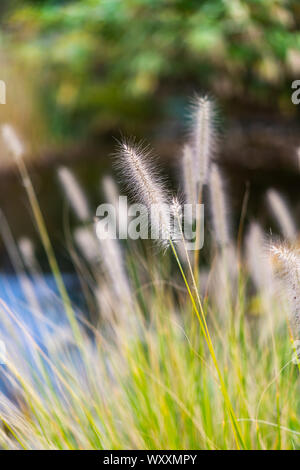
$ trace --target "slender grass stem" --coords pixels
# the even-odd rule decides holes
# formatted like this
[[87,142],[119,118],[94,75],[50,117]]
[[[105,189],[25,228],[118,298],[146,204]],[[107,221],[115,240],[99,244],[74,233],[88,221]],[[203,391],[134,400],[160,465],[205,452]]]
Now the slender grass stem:
[[18,158],[16,161],[20,175],[22,179],[30,204],[41,239],[44,248],[59,292],[61,296],[69,322],[70,324],[75,338],[80,345],[81,341],[81,335],[78,323],[68,294],[55,256],[42,213],[28,172],[23,158]]
[[196,302],[192,293],[183,269],[177,254],[176,249],[171,239],[170,241],[171,248],[175,257],[192,303],[193,308],[197,316],[200,326],[208,347],[215,367],[218,375],[222,392],[224,399],[229,415],[236,443],[238,449],[242,448],[244,449],[245,447],[241,432],[232,406],[229,397],[218,363],[213,346],[210,336],[200,298],[197,287],[195,284],[195,281],[188,254],[186,248],[185,244],[184,244],[193,282],[196,292],[197,300],[199,305],[200,313],[197,307]]

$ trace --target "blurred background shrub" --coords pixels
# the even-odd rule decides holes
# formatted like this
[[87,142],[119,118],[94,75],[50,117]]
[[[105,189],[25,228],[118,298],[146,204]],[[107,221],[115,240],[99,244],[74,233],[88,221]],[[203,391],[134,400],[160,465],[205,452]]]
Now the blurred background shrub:
[[[223,136],[219,151],[220,161],[227,173],[236,220],[239,216],[246,185],[251,188],[250,205],[256,215],[262,210],[265,190],[272,185],[288,195],[300,215],[299,192],[299,164],[297,149],[300,144],[298,119],[300,107],[291,103],[292,81],[300,78],[300,4],[297,0],[0,0],[0,79],[7,83],[7,105],[0,105],[0,122],[11,122],[26,143],[29,168],[42,208],[47,217],[47,226],[55,240],[54,245],[64,248],[62,196],[57,184],[56,165],[62,163],[71,167],[90,197],[93,214],[103,197],[99,187],[102,174],[111,171],[111,154],[115,147],[114,137],[131,134],[150,142],[166,164],[170,173],[174,170],[187,129],[189,104],[195,93],[209,93],[215,97],[220,108],[220,126]],[[35,232],[28,206],[11,158],[1,146],[0,175],[0,205],[16,235],[34,237]],[[172,175],[177,184],[180,177],[176,169]]]
[[199,0],[1,0],[1,40],[7,61],[19,67],[24,77],[29,75],[41,104],[50,134],[59,140],[77,139],[108,134],[115,130],[144,135],[147,128],[159,132],[160,124],[180,116],[181,121],[188,95],[200,90],[212,92],[230,112],[240,115],[255,113],[277,113],[292,116],[300,111],[291,102],[291,79],[300,76],[300,3],[296,0]]

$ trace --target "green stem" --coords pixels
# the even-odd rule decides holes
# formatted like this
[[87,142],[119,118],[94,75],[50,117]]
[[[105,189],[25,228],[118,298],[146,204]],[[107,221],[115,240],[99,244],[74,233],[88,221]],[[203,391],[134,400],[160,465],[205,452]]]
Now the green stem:
[[186,248],[185,243],[184,244],[185,249],[188,262],[194,286],[196,293],[197,300],[199,305],[200,313],[197,307],[196,302],[192,293],[183,269],[179,259],[174,245],[171,239],[170,241],[170,245],[178,265],[186,287],[194,310],[198,319],[200,326],[208,347],[215,367],[218,375],[221,388],[223,396],[229,415],[237,447],[240,449],[240,447],[245,448],[245,446],[240,429],[239,425],[236,418],[220,369],[218,363],[213,346],[207,325],[198,290],[195,284],[195,280]]

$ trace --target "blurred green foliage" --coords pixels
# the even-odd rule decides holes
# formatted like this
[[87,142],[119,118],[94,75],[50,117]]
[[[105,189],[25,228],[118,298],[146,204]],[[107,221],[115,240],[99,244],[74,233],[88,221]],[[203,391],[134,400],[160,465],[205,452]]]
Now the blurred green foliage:
[[225,103],[237,103],[255,108],[269,108],[290,113],[296,112],[290,101],[292,78],[300,78],[300,34],[299,30],[300,4],[297,0],[116,0],[17,0],[2,5],[1,41],[17,63],[26,69],[34,79],[53,133],[62,136],[80,136],[107,132],[116,128],[139,132],[144,125],[153,125],[166,115],[181,112],[186,96],[194,90],[210,91]]

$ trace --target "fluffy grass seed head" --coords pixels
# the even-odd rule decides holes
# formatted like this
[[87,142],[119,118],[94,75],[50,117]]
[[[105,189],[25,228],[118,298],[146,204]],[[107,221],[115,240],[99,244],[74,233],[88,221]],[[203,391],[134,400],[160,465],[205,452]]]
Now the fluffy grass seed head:
[[21,237],[18,242],[18,246],[25,264],[26,266],[31,268],[36,266],[36,260],[34,247],[33,243],[30,239],[26,237]]
[[183,178],[185,197],[186,203],[194,205],[197,203],[197,183],[196,178],[194,156],[192,147],[188,144],[186,144],[183,149],[182,164]]
[[127,234],[128,220],[129,219],[127,207],[127,200],[126,196],[120,196],[119,189],[113,178],[108,175],[104,176],[101,182],[101,189],[103,189],[104,195],[108,203],[115,207],[116,215],[116,223],[118,224],[119,232],[119,238],[126,238]]
[[174,225],[173,220],[174,216],[171,209],[172,203],[172,198],[169,191],[166,187],[165,181],[164,181],[154,165],[151,152],[148,147],[145,147],[141,144],[137,144],[133,141],[123,141],[119,146],[119,150],[117,154],[117,165],[126,183],[127,188],[134,198],[146,206],[148,213],[148,222],[150,219],[151,229],[151,238],[153,233],[156,234],[155,238],[162,246],[167,247],[171,239],[175,239],[173,229]]
[[3,139],[7,147],[17,161],[19,159],[24,155],[25,151],[25,150],[24,146],[19,138],[16,133],[13,127],[9,124],[3,124],[1,130]]
[[112,204],[115,205],[118,203],[119,197],[120,196],[117,185],[112,177],[108,175],[107,175],[102,178],[101,185],[101,187],[103,190],[107,201]]
[[91,215],[88,203],[85,195],[82,189],[76,179],[73,173],[67,168],[62,166],[57,170],[58,178],[65,193],[73,209],[79,220],[86,222],[91,219]]
[[257,289],[261,291],[264,295],[268,294],[272,291],[274,286],[273,271],[269,257],[267,256],[265,248],[266,242],[265,236],[260,226],[257,222],[251,222],[246,239],[246,255],[248,268],[253,281]]
[[226,195],[224,189],[223,181],[219,170],[216,164],[211,165],[210,178],[209,184],[210,196],[210,204],[213,228],[214,232],[213,235],[215,239],[219,246],[223,247],[229,244],[230,240],[230,228],[228,208],[226,199]]
[[289,209],[286,203],[282,197],[277,191],[273,189],[269,189],[266,196],[269,205],[276,219],[285,238],[291,241],[295,240],[297,235],[297,230],[292,217],[290,213]]
[[74,237],[76,244],[88,263],[92,266],[98,263],[102,268],[108,282],[113,292],[118,295],[118,299],[124,299],[128,301],[130,294],[130,289],[127,274],[125,270],[123,258],[120,246],[118,240],[107,236],[104,238],[97,236],[101,231],[97,231],[97,224],[101,224],[103,221],[96,221],[95,226],[85,227],[77,227],[74,232]]
[[99,236],[104,233],[100,226],[104,220],[100,220],[95,223],[95,230],[99,245],[100,261],[102,264],[103,269],[113,289],[117,294],[119,299],[125,300],[127,303],[131,297],[130,285],[124,264],[124,261],[120,243],[112,234],[106,233],[106,236]]
[[79,249],[87,261],[92,265],[99,260],[99,246],[98,241],[95,235],[92,227],[80,227],[75,229],[74,234],[74,238],[77,245]]
[[294,249],[289,247],[285,244],[278,244],[272,244],[270,248],[271,258],[274,263],[279,278],[282,282],[283,293],[285,294],[285,298],[288,302],[290,307],[292,324],[295,329],[295,337],[299,339],[300,337],[300,257],[299,250]]
[[215,149],[216,143],[215,120],[215,106],[213,101],[207,96],[197,96],[193,106],[193,142],[195,154],[195,172],[197,181],[201,186],[207,182],[210,162]]

